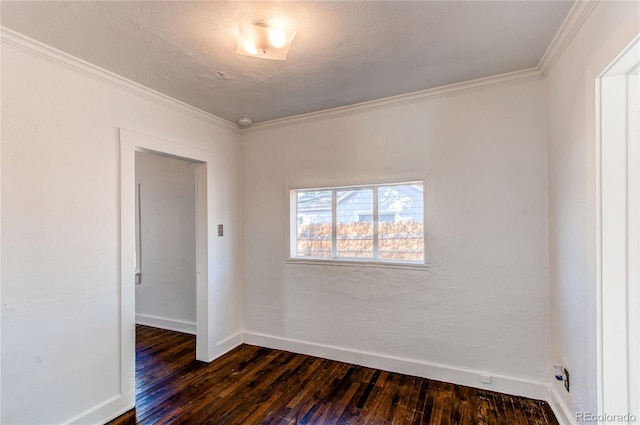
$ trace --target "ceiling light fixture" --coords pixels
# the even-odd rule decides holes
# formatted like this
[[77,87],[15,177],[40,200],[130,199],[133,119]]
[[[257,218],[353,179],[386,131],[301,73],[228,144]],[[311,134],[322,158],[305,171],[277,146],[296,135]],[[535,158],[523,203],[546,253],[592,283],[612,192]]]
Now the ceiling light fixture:
[[269,27],[262,23],[251,25],[253,24],[240,23],[238,30],[238,40],[236,54],[275,60],[286,60],[292,42],[296,32],[291,30],[287,30]]

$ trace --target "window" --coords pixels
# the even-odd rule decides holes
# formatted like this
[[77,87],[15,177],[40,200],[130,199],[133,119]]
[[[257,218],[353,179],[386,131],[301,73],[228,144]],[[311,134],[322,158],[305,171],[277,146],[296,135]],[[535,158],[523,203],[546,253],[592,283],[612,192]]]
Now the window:
[[424,191],[424,183],[420,181],[407,183],[312,189],[303,189],[291,190],[291,237],[290,256],[294,259],[341,260],[425,264]]

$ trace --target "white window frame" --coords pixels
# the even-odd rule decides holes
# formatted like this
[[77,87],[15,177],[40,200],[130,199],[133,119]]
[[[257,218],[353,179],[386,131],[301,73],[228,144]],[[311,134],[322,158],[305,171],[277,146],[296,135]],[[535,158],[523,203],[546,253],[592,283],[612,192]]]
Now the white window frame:
[[[357,266],[430,270],[429,234],[430,224],[428,210],[430,193],[428,179],[424,178],[386,181],[366,184],[328,186],[324,185],[297,187],[290,186],[286,187],[286,208],[287,226],[289,234],[286,240],[285,264],[306,265]],[[390,186],[407,185],[422,184],[423,188],[423,261],[397,261],[376,259],[378,252],[378,190],[373,190],[374,258],[337,258],[337,243],[332,243],[332,258],[308,257],[297,257],[293,255],[293,250],[297,245],[297,192],[302,191],[332,191],[331,213],[332,217],[332,240],[337,241],[337,211],[336,192],[343,190],[374,189],[379,187]]]

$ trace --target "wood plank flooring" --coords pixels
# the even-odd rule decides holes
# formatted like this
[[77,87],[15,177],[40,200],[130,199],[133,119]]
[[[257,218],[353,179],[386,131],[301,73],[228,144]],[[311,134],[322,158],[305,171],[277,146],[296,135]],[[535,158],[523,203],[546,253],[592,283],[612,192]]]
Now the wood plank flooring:
[[546,402],[507,395],[313,357],[248,345],[243,345],[209,364],[195,361],[195,336],[138,325],[137,330],[136,353],[136,408],[113,420],[110,424],[278,424],[356,424],[371,425],[394,424],[467,425],[471,424],[558,425],[554,415]]

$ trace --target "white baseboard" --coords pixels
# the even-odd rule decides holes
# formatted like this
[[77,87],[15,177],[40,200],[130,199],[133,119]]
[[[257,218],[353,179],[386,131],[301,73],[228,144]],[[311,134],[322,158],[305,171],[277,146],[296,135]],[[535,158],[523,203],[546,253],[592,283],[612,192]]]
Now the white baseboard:
[[552,382],[549,386],[549,392],[547,400],[558,421],[560,425],[578,425],[572,412],[557,392],[556,387]]
[[210,361],[214,360],[219,357],[234,349],[242,344],[243,344],[243,332],[239,332],[235,334],[218,342],[217,344],[216,357],[210,360]]
[[136,324],[144,325],[154,327],[190,334],[195,335],[196,333],[196,323],[171,319],[148,315],[140,314],[136,314],[135,320]]
[[104,424],[119,416],[135,407],[135,391],[132,391],[126,394],[114,397],[88,410],[65,422],[67,424]]
[[244,332],[244,343],[319,357],[394,372],[447,382],[477,388],[542,400],[546,400],[548,396],[548,387],[546,383],[519,379],[511,377],[492,374],[492,384],[484,384],[479,381],[480,370],[464,369],[441,364],[410,359],[320,344],[250,332]]

